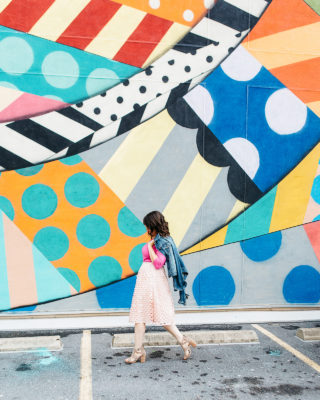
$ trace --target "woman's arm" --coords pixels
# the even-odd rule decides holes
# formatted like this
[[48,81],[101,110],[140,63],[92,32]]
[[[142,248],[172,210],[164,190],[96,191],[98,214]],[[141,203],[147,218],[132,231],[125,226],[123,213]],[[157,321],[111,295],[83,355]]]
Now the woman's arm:
[[150,258],[152,262],[156,269],[160,269],[165,264],[166,260],[166,259],[165,255],[155,248],[155,250],[154,251],[153,244],[154,246],[154,242],[153,240],[149,242],[148,243],[148,247]]

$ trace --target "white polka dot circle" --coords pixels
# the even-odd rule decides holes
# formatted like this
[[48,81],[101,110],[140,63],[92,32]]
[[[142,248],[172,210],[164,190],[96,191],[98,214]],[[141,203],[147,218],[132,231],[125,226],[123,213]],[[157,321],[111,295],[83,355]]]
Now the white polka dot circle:
[[234,80],[239,81],[248,81],[254,78],[261,70],[262,66],[245,48],[240,45],[233,52],[221,65],[221,67],[225,74]]
[[160,0],[149,0],[149,6],[153,9],[158,9],[160,6]]
[[197,114],[203,122],[207,125],[212,121],[214,114],[214,104],[211,96],[207,89],[200,85],[198,85],[192,90],[184,96],[184,98]]
[[194,14],[191,10],[187,9],[189,10],[185,10],[183,14],[183,17],[185,21],[190,22],[194,19]]
[[251,179],[253,179],[259,169],[260,161],[259,153],[256,147],[251,142],[246,139],[239,137],[233,138],[225,142],[224,146],[226,149],[232,156]]
[[210,9],[214,6],[215,2],[215,0],[204,0],[204,4],[205,8]]
[[286,135],[299,132],[305,125],[307,117],[307,106],[301,101],[288,89],[284,88],[276,91],[272,94],[271,94],[266,103],[265,109],[265,113],[268,124],[273,131],[282,135]]

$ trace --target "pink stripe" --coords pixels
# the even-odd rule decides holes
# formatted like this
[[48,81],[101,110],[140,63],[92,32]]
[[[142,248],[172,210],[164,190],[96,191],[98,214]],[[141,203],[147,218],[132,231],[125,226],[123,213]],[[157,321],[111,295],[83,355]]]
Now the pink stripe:
[[32,244],[5,214],[3,214],[3,220],[7,266],[8,284],[10,297],[11,307],[18,307],[26,305],[34,304],[38,302],[33,260],[32,249]]

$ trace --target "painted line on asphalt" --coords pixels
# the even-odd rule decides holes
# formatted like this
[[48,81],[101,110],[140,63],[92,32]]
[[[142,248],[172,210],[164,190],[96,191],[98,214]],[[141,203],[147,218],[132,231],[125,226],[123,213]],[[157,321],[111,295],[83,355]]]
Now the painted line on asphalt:
[[91,343],[91,330],[84,330],[83,335],[81,339],[81,350],[80,348],[81,356],[81,370],[80,383],[79,400],[92,400],[92,376]]
[[251,324],[251,325],[262,333],[264,334],[274,341],[301,360],[319,373],[320,373],[320,365],[291,346],[264,328],[257,324]]

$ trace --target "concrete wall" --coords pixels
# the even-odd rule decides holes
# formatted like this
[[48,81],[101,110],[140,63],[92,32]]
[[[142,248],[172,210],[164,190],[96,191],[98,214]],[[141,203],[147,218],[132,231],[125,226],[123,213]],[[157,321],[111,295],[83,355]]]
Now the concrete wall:
[[[30,1],[27,15],[21,12],[22,0],[9,1],[0,6],[0,171],[0,308],[3,313],[22,313],[113,310],[130,308],[136,276],[142,262],[141,248],[148,239],[142,219],[151,210],[161,210],[169,223],[170,231],[188,268],[187,307],[196,309],[215,308],[319,306],[320,298],[320,118],[320,54],[317,42],[320,32],[320,11],[316,1],[290,0],[290,6],[284,0],[224,0],[212,1],[170,0],[85,0],[63,4],[59,0]],[[177,303],[178,294],[173,292],[176,308],[185,308]]]

